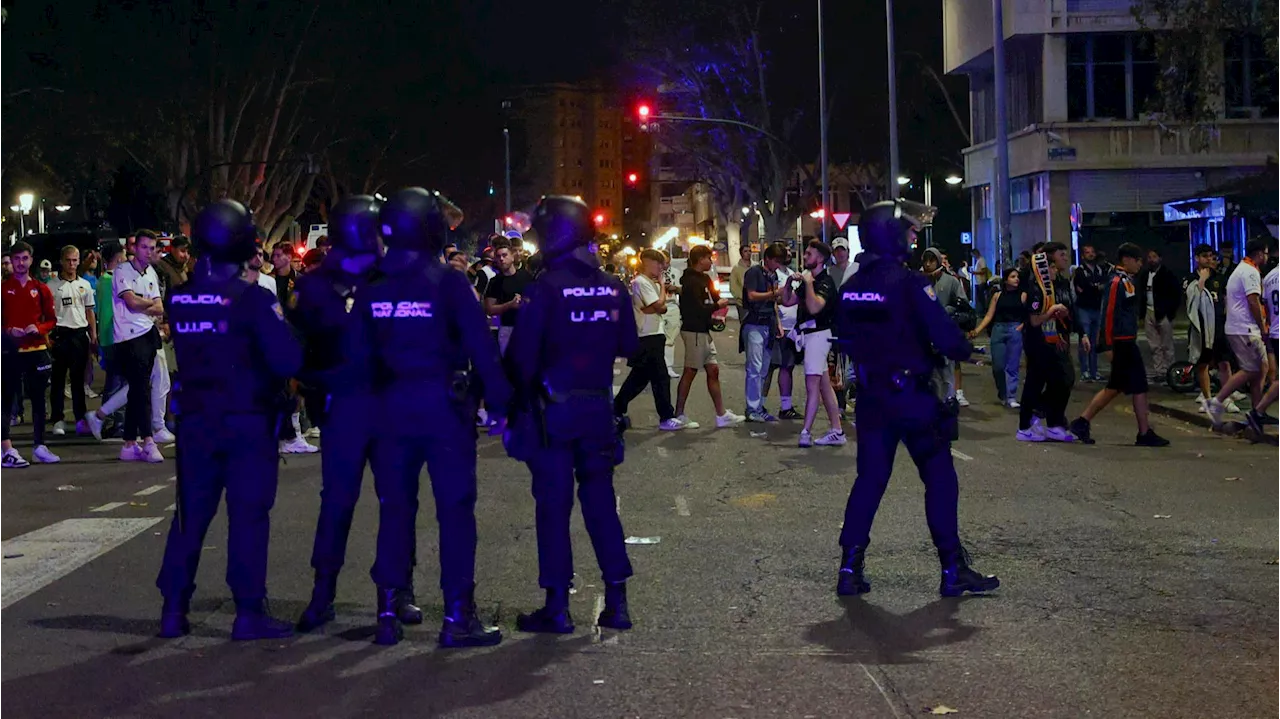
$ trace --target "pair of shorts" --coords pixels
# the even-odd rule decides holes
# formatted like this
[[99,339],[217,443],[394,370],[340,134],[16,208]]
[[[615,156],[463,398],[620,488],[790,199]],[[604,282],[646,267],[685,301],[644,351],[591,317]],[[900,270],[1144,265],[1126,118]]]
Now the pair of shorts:
[[718,365],[717,354],[712,335],[708,333],[685,331],[681,330],[680,334],[684,350],[684,369],[700,369],[710,365]]
[[784,337],[778,338],[775,337],[771,347],[770,364],[774,367],[779,367],[785,369],[790,369],[794,368],[797,362],[797,352],[794,342],[788,337]]
[[802,347],[804,372],[806,376],[823,375],[828,374],[828,357],[832,343],[832,334],[830,330],[821,330],[800,335]]
[[1147,375],[1140,349],[1134,341],[1117,341],[1112,348],[1111,368],[1107,388],[1128,395],[1146,394],[1149,390]]
[[1239,369],[1246,372],[1258,372],[1264,370],[1267,365],[1267,349],[1260,336],[1252,335],[1227,335],[1227,340],[1234,355]]

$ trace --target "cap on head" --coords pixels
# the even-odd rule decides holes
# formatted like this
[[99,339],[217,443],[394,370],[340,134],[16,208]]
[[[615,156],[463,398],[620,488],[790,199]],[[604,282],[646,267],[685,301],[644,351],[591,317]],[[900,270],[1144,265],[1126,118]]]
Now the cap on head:
[[558,257],[590,244],[594,237],[594,227],[588,206],[581,200],[571,196],[554,195],[544,196],[535,210],[532,220],[532,227],[540,239],[540,251],[549,258]]
[[876,255],[897,260],[904,260],[910,255],[910,244],[908,240],[908,230],[920,226],[919,221],[905,212],[903,203],[896,201],[886,201],[873,204],[862,213],[859,223],[859,234],[864,250]]
[[366,195],[356,195],[344,198],[333,207],[329,214],[328,234],[331,245],[347,255],[375,254],[378,249],[381,204],[373,197]]
[[240,203],[233,200],[221,200],[205,207],[197,216],[192,226],[192,240],[197,253],[214,261],[239,263],[249,260],[255,253],[257,232],[253,224],[251,212]]
[[833,241],[831,246],[833,251],[837,249],[842,249],[849,250],[850,246],[848,240],[842,237],[838,237]]
[[439,253],[447,240],[448,233],[454,225],[452,216],[457,215],[460,222],[461,214],[453,204],[439,194],[420,187],[411,187],[399,191],[383,204],[379,212],[379,218],[384,244],[389,248],[431,253]]

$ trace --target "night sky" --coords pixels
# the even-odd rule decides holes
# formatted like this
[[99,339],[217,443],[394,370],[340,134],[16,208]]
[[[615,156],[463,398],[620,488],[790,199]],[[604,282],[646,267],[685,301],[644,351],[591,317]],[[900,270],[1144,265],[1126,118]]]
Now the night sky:
[[[453,2],[393,0],[385,3],[338,0],[325,3],[305,47],[308,58],[358,86],[352,95],[371,127],[400,129],[394,161],[388,168],[391,184],[412,183],[440,187],[464,204],[482,202],[489,182],[502,179],[501,99],[517,84],[600,77],[627,80],[627,0],[598,0]],[[4,30],[3,65],[6,94],[17,88],[56,82],[71,92],[94,92],[113,103],[142,103],[164,96],[164,88],[181,82],[182,33],[166,23],[145,24],[134,19],[146,3],[111,3],[134,10],[113,12],[106,21],[94,17],[95,2],[68,0],[54,4],[15,2]],[[832,160],[887,161],[884,3],[879,0],[827,1],[828,89],[835,101],[830,140]],[[919,174],[927,165],[940,175],[957,170],[964,141],[931,80],[920,71],[914,51],[940,72],[942,61],[942,15],[936,0],[898,0],[899,88],[903,170]],[[813,108],[798,148],[803,156],[817,153],[816,9],[811,4],[787,0],[779,17],[771,60],[789,81],[773,93],[781,101],[810,102]],[[6,151],[20,143],[24,130],[7,100],[4,133]],[[967,105],[964,78],[946,80],[963,114]],[[119,49],[140,44],[149,49],[140,56]],[[65,125],[78,118],[53,115],[51,121]]]

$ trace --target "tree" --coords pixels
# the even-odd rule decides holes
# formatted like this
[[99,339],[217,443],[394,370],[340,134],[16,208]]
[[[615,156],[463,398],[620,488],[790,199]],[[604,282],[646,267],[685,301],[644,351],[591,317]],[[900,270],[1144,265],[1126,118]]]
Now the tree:
[[[742,206],[753,205],[762,217],[766,241],[780,238],[802,210],[802,202],[788,202],[788,193],[798,192],[802,198],[812,196],[817,183],[809,166],[817,164],[801,158],[795,147],[809,115],[795,97],[776,96],[780,82],[773,72],[766,43],[773,38],[770,29],[781,6],[760,0],[745,4],[724,0],[688,4],[673,18],[661,3],[638,3],[632,24],[636,31],[632,59],[649,81],[660,90],[659,114],[734,121],[737,125],[673,121],[659,122],[658,142],[681,159],[693,178],[705,182],[711,191],[719,225],[725,228],[731,256],[736,256]],[[662,20],[651,16],[655,13],[664,13]]]
[[1273,70],[1265,83],[1274,92],[1275,78],[1274,69],[1277,58],[1277,0],[1133,0],[1132,13],[1145,29],[1155,29],[1145,41],[1153,43],[1156,57],[1162,70],[1158,80],[1158,98],[1154,106],[1147,109],[1158,119],[1191,125],[1194,133],[1193,144],[1204,146],[1214,134],[1217,122],[1223,115],[1223,44],[1231,35],[1260,34],[1265,40],[1265,49]]

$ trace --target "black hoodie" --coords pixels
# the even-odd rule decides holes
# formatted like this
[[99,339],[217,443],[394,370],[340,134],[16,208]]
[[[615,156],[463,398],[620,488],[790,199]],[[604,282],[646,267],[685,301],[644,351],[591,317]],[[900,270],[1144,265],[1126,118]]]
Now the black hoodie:
[[681,316],[681,330],[689,332],[710,333],[712,324],[712,315],[718,307],[719,296],[709,275],[687,267],[681,278],[681,292],[679,301]]

